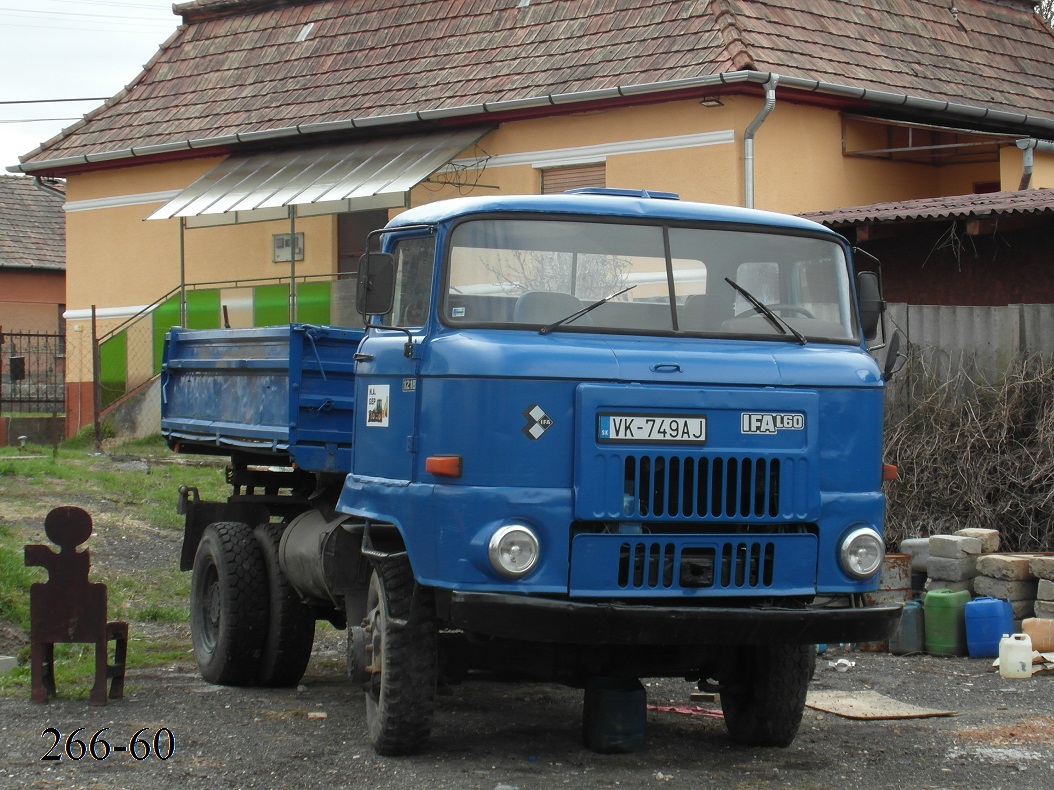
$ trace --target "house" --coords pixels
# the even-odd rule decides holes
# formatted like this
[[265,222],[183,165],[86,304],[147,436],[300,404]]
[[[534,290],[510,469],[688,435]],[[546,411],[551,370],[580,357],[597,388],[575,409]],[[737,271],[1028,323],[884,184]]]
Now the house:
[[31,413],[60,413],[64,411],[63,385],[65,370],[65,329],[62,315],[65,308],[65,256],[63,204],[65,195],[55,184],[39,184],[30,178],[0,175],[0,446],[7,444],[7,438],[25,434],[37,442],[51,435],[48,420],[27,420],[9,415]]
[[[156,372],[163,327],[351,320],[339,277],[351,270],[368,232],[405,207],[456,195],[561,191],[572,186],[646,187],[678,192],[683,198],[798,213],[877,203],[1016,189],[1027,172],[1030,188],[1054,187],[1054,37],[1029,0],[469,0],[455,3],[396,0],[199,0],[174,7],[183,22],[130,86],[23,159],[14,169],[32,176],[66,177],[70,343],[81,340],[91,304],[104,329],[100,397],[106,405]],[[90,413],[96,388],[90,376],[70,373],[69,412]],[[147,317],[122,328],[120,323],[141,312]]]
[[0,175],[0,330],[7,332],[34,333],[59,333],[63,328],[62,314],[65,308],[65,228],[62,208],[65,198],[57,187],[37,185],[32,178]]

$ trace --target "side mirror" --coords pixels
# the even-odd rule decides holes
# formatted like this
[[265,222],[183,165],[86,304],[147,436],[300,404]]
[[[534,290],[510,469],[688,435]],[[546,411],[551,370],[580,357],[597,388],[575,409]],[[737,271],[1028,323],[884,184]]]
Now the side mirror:
[[365,317],[376,315],[386,315],[392,311],[394,301],[395,269],[394,256],[388,253],[368,252],[361,257],[359,263],[357,286],[357,311]]
[[861,318],[865,339],[872,340],[876,338],[881,317],[885,309],[885,303],[882,297],[878,276],[875,272],[864,271],[857,274],[857,281]]

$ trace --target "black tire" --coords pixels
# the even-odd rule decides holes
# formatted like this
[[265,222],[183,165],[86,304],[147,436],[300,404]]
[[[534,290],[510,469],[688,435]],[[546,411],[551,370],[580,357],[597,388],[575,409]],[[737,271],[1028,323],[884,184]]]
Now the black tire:
[[267,523],[258,526],[254,531],[264,560],[268,591],[268,611],[266,632],[256,678],[259,685],[271,687],[284,687],[297,684],[302,677],[310,659],[314,641],[315,625],[314,611],[304,603],[281,569],[278,559],[283,525]]
[[191,633],[195,655],[202,677],[210,683],[237,686],[248,685],[255,680],[266,631],[267,592],[264,559],[251,527],[234,521],[210,524],[205,530],[197,548],[193,565],[191,595]]
[[371,661],[365,690],[368,732],[373,749],[380,755],[404,755],[418,751],[425,743],[430,733],[434,709],[438,671],[437,632],[434,599],[431,589],[416,586],[410,565],[405,558],[385,560],[372,574],[367,599],[367,614],[365,626],[366,649]]
[[815,668],[816,650],[815,645],[768,645],[738,648],[734,675],[721,681],[721,701],[727,730],[732,741],[741,745],[787,747],[793,742],[801,722],[808,686]]

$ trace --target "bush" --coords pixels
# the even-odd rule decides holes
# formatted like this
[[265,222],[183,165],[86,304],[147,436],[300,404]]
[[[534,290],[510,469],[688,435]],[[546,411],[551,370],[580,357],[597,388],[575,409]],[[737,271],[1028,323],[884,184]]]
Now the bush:
[[967,526],[997,529],[1001,535],[1001,549],[1009,551],[1038,551],[1054,549],[1054,364],[1048,356],[1023,356],[1013,360],[1001,381],[991,382],[975,379],[963,372],[974,367],[965,363],[951,376],[938,376],[917,353],[892,387],[887,410],[885,461],[898,465],[901,479],[885,487],[888,498],[887,543],[894,548],[903,538],[950,532]]

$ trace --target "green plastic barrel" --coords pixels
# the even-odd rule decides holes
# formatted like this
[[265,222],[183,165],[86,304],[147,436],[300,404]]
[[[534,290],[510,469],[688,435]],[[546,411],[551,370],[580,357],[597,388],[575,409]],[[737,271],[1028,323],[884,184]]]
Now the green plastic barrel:
[[967,655],[965,617],[965,606],[971,597],[969,591],[932,590],[927,592],[924,599],[925,641],[926,652],[932,655],[958,656]]

